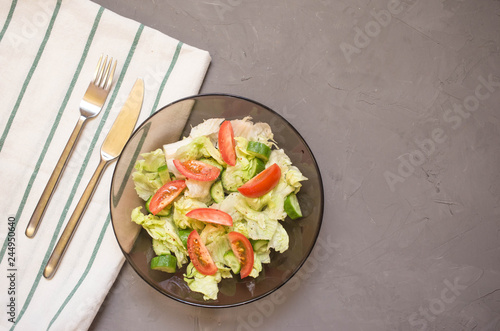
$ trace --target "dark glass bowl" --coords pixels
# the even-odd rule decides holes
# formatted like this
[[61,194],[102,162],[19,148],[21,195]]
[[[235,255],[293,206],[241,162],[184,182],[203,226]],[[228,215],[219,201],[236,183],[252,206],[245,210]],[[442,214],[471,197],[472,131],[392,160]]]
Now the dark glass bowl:
[[[171,298],[190,305],[208,307],[228,307],[240,305],[257,300],[273,292],[289,280],[300,268],[312,250],[317,238],[322,221],[324,196],[321,176],[317,164],[311,151],[299,133],[281,116],[262,104],[240,97],[216,94],[194,96],[182,99],[164,107],[151,116],[140,125],[130,138],[117,162],[112,179],[110,202],[112,224],[118,242],[126,259],[141,278],[160,292]],[[204,301],[201,293],[192,292],[183,279],[185,267],[172,274],[151,270],[149,264],[154,255],[150,236],[138,225],[132,222],[130,217],[132,209],[145,203],[136,194],[131,176],[134,163],[141,153],[149,152],[189,135],[191,128],[209,118],[241,119],[250,115],[254,122],[266,122],[271,126],[275,140],[308,179],[303,184],[298,196],[304,217],[297,220],[286,219],[282,224],[290,236],[289,249],[283,253],[272,252],[270,264],[263,264],[263,270],[258,278],[247,277],[242,281],[238,275],[232,279],[223,279],[219,285],[219,291],[217,300]],[[175,132],[167,128],[172,126],[184,128]]]

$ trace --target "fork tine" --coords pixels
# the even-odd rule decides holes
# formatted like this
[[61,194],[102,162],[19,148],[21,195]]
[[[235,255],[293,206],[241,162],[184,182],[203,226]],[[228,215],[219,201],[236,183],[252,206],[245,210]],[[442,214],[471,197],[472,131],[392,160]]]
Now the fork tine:
[[111,68],[112,60],[114,59],[110,58],[110,61],[106,63],[104,72],[103,73],[100,80],[95,84],[99,87],[103,89],[105,84]]
[[94,79],[94,84],[98,86],[102,80],[103,76],[104,73],[107,65],[107,62],[108,56],[106,56],[101,64],[100,68],[99,69],[99,73],[96,79],[95,81]]
[[99,59],[98,63],[96,67],[92,81],[93,82],[95,82],[97,77],[98,77],[99,71],[100,73],[100,68],[103,56],[102,53]]
[[[112,68],[111,71],[107,77],[107,81],[104,86],[105,91],[106,90],[110,90],[109,89],[112,83],[117,63],[117,60],[115,60]],[[110,62],[112,62],[113,59],[112,58]]]

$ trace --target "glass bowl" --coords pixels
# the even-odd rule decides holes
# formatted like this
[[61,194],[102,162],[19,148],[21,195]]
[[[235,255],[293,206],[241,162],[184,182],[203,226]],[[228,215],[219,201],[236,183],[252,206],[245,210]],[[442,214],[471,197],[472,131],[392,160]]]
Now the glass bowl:
[[[257,300],[271,293],[287,282],[301,267],[311,252],[318,236],[322,222],[324,198],[321,175],[313,154],[300,134],[281,116],[269,108],[257,102],[242,97],[219,94],[193,96],[176,101],[164,107],[145,120],[135,131],[127,143],[117,162],[113,175],[110,196],[110,206],[113,229],[119,245],[126,259],[139,276],[151,286],[168,297],[190,305],[206,307],[226,307],[237,306]],[[135,207],[144,205],[144,201],[137,196],[131,176],[135,162],[141,153],[149,152],[189,135],[191,128],[209,118],[241,119],[250,115],[254,123],[265,122],[270,125],[277,143],[307,178],[298,195],[303,214],[302,218],[295,220],[287,219],[282,223],[289,235],[289,249],[283,253],[271,252],[271,263],[263,265],[263,270],[257,278],[247,277],[243,280],[237,275],[231,279],[223,279],[219,284],[218,300],[204,300],[202,294],[191,291],[183,279],[185,267],[173,274],[152,270],[149,266],[151,259],[155,256],[150,237],[142,227],[131,221],[131,212]],[[183,128],[176,131],[164,129],[167,126]]]

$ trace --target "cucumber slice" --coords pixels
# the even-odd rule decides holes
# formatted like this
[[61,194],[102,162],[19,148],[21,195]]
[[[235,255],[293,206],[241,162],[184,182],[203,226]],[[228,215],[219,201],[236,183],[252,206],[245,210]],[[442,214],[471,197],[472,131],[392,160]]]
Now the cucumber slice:
[[267,252],[267,249],[269,241],[267,240],[251,240],[252,246],[255,253],[263,253]]
[[176,257],[172,255],[160,255],[162,256],[157,256],[152,259],[150,264],[150,268],[154,270],[157,270],[166,272],[171,273],[175,273],[176,269],[177,261]]
[[152,196],[146,201],[145,205],[147,212],[151,214],[151,212],[149,208],[150,203],[152,198]]
[[237,192],[237,188],[244,183],[239,177],[239,181],[236,181],[233,177],[231,173],[227,171],[227,169],[222,171],[220,176],[222,185],[223,185],[223,189],[227,192]]
[[295,194],[293,193],[286,197],[284,204],[284,209],[288,216],[292,219],[296,219],[302,217],[302,214],[298,200]]
[[252,155],[267,162],[269,158],[271,152],[271,148],[263,143],[258,142],[254,141],[249,141],[247,147],[247,152]]
[[241,266],[238,259],[232,251],[230,250],[224,254],[224,260],[226,265],[230,267],[234,274],[238,274],[240,272],[241,268]]
[[185,229],[178,229],[178,234],[184,246],[187,247],[187,240],[189,235],[192,231],[192,229],[187,228]]
[[[156,216],[165,217],[170,215],[172,205],[168,205],[162,210],[156,214]],[[146,202],[145,206],[148,213],[152,214],[152,213],[149,208],[150,203],[152,198],[152,195]]]
[[198,161],[203,162],[210,165],[214,166],[218,168],[222,171],[223,170],[223,166],[218,163],[218,162],[211,158],[203,158]]
[[210,189],[210,193],[213,200],[217,203],[221,203],[224,199],[224,191],[221,180],[217,180],[217,181],[213,183]]
[[158,171],[157,169],[161,182],[162,180],[162,184],[164,184],[170,181],[171,180],[170,175],[168,168],[168,167],[166,164],[158,168]]
[[258,158],[254,158],[250,161],[249,178],[250,179],[254,177],[265,169],[265,163],[262,159]]

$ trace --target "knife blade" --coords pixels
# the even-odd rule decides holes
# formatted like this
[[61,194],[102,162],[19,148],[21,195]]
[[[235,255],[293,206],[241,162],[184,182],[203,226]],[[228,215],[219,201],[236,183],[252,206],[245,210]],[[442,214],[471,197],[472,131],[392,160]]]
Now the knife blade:
[[101,155],[103,158],[111,160],[119,156],[130,136],[134,128],[141,109],[144,95],[144,83],[142,79],[138,79],[134,85],[124,105],[105,139],[101,148]]
[[96,169],[65,228],[54,249],[47,263],[43,274],[45,278],[50,279],[53,277],[57,270],[81,219],[93,195],[104,170],[109,163],[114,160],[120,155],[136,124],[141,110],[144,96],[144,83],[142,79],[137,79],[125,103],[114,122],[101,147],[100,156],[100,161]]

